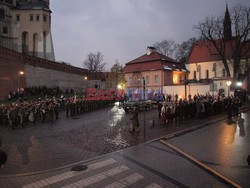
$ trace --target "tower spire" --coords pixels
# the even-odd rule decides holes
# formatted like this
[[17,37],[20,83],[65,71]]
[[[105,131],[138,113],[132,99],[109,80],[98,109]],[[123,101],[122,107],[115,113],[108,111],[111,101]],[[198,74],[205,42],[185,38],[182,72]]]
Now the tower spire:
[[224,39],[227,40],[231,40],[232,38],[231,22],[231,20],[228,8],[228,4],[226,1],[226,8],[224,20],[223,24],[224,26]]

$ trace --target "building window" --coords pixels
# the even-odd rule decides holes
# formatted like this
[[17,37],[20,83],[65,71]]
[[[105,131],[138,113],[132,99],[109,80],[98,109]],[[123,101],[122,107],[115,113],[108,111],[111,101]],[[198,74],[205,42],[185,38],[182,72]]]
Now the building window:
[[194,71],[194,75],[193,77],[196,81],[196,71]]
[[43,21],[46,22],[47,20],[47,15],[43,15]]
[[206,79],[209,79],[209,70],[206,70]]
[[8,28],[7,27],[3,27],[3,34],[8,34]]
[[146,76],[146,81],[145,79],[146,84],[149,84],[150,78],[149,76]]
[[222,76],[225,77],[226,77],[226,73],[225,69],[223,69]]
[[32,13],[30,16],[30,21],[33,21],[34,19],[34,17]]
[[16,16],[16,21],[20,21],[20,15],[18,13]]
[[129,85],[132,85],[133,81],[132,77],[129,77]]
[[38,15],[36,15],[36,21],[39,21],[40,20],[40,16]]
[[0,9],[0,18],[4,19],[5,17],[5,13],[4,9]]
[[155,83],[158,83],[158,75],[155,75],[154,78]]

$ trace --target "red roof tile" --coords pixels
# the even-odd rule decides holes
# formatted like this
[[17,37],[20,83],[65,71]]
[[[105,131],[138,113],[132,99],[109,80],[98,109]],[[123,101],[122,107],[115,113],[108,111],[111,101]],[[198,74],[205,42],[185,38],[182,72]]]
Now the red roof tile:
[[169,67],[174,68],[172,64],[176,64],[176,67],[177,69],[179,63],[178,63],[174,60],[166,56],[159,53],[159,52],[154,51],[149,55],[145,54],[127,63],[126,64],[123,70],[125,74],[126,73],[135,72],[140,72],[154,70],[164,70],[163,65],[167,65]]
[[127,63],[127,64],[138,63],[153,61],[157,61],[160,60],[165,61],[172,62],[176,63],[176,61],[171,58],[161,54],[159,52],[155,51],[153,52],[149,55],[145,54]]
[[136,72],[140,72],[154,70],[161,70],[162,68],[162,63],[159,61],[156,61],[152,62],[145,62],[135,63],[129,64],[131,63],[126,64],[123,70],[125,72],[123,73]]
[[[211,42],[205,41],[203,41],[193,45],[191,53],[188,60],[188,63],[207,62],[210,61],[217,61],[221,60],[221,59],[217,51]],[[227,42],[229,43],[226,43],[225,51],[225,55],[226,59],[232,59],[232,53],[231,42]],[[249,50],[245,57],[250,57],[250,50]],[[220,42],[219,40],[215,42]],[[248,44],[249,45],[250,45],[250,43]],[[250,49],[249,47],[247,48]]]

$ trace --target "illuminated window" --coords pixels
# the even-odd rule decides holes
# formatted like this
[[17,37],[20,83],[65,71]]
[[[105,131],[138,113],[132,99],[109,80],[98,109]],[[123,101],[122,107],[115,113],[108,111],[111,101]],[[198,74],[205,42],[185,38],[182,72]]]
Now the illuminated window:
[[177,75],[173,75],[173,83],[176,84],[177,84],[178,80],[178,76]]

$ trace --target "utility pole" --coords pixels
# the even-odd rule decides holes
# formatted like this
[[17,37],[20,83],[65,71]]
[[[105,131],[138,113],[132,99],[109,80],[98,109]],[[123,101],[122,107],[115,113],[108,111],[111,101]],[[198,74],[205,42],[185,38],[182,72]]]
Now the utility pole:
[[146,108],[145,103],[145,90],[146,92],[145,87],[145,79],[143,76],[143,93],[144,107],[144,111],[143,109],[144,115],[144,141],[145,139],[145,112]]

